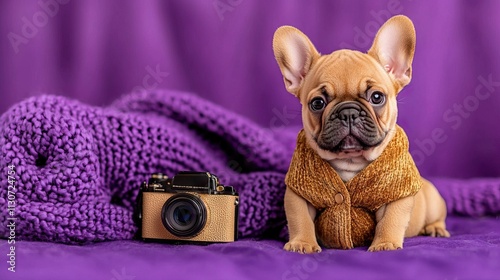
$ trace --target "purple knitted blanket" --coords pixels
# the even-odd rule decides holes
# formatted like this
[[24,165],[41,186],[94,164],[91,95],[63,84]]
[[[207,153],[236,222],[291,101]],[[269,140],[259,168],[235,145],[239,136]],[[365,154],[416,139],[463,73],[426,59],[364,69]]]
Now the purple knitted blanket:
[[[106,108],[92,107],[62,97],[44,96],[29,99],[13,107],[0,118],[0,129],[1,169],[7,177],[7,165],[11,164],[15,166],[17,186],[16,199],[17,232],[20,238],[70,243],[125,239],[132,238],[136,230],[132,217],[132,211],[140,185],[151,173],[161,171],[171,176],[182,170],[209,171],[219,176],[222,183],[235,186],[241,196],[239,233],[245,236],[259,236],[268,231],[282,227],[284,220],[282,201],[284,189],[284,177],[294,144],[293,136],[283,139],[225,109],[194,96],[178,92],[153,92],[129,95]],[[0,235],[6,237],[7,209],[7,180],[2,180],[0,184]]]
[[[168,91],[132,94],[124,97],[108,107],[92,107],[63,97],[49,96],[34,97],[14,106],[0,117],[0,165],[2,174],[0,178],[0,237],[8,237],[8,201],[15,201],[13,216],[16,220],[16,237],[20,239],[49,241],[67,243],[81,243],[132,238],[137,230],[132,218],[132,212],[140,184],[153,172],[163,172],[170,176],[182,170],[209,171],[219,176],[223,184],[233,185],[239,191],[241,200],[239,233],[245,237],[277,236],[285,224],[283,206],[284,178],[295,144],[296,130],[277,133],[259,127],[248,120],[214,104],[185,93]],[[500,212],[500,184],[497,180],[477,183],[442,180],[438,185],[448,203],[449,211],[467,215],[494,214]],[[9,170],[15,170],[15,193],[8,193],[9,181],[5,179]]]

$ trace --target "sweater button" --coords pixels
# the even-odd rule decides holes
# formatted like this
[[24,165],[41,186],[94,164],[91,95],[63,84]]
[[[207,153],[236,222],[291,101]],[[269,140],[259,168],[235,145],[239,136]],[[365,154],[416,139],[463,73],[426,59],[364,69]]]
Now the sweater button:
[[343,202],[344,199],[342,194],[341,193],[337,193],[335,196],[335,202],[339,204]]

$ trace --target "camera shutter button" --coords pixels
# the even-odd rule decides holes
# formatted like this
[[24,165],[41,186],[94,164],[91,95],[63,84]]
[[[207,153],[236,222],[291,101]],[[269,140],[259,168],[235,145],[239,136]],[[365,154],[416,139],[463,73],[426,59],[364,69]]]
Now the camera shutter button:
[[344,198],[342,194],[341,193],[337,193],[334,198],[336,203],[339,204],[341,204],[344,200]]

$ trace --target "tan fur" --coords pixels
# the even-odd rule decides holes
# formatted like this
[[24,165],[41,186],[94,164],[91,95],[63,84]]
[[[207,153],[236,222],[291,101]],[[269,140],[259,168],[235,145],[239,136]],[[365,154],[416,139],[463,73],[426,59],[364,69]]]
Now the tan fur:
[[[288,91],[298,97],[302,105],[302,119],[309,145],[338,172],[343,181],[348,181],[380,155],[394,135],[398,111],[396,97],[403,87],[410,82],[412,71],[411,66],[415,48],[415,31],[411,20],[404,16],[395,16],[387,21],[380,29],[370,50],[366,53],[350,50],[339,50],[327,55],[320,55],[306,35],[293,27],[287,26],[280,27],[275,33],[273,41],[274,53],[284,78],[285,85]],[[403,238],[421,234],[448,237],[444,221],[446,217],[446,204],[432,183],[423,178],[423,187],[415,196],[404,198],[381,207],[376,213],[377,226],[374,239],[368,251],[392,250],[403,248]],[[328,111],[342,101],[356,101],[365,104],[380,130],[386,132],[384,140],[377,146],[364,150],[349,151],[336,153],[320,148],[315,140],[326,121],[325,114],[320,118],[309,110],[309,103],[314,97],[321,96],[323,87],[328,94],[329,101],[324,111]],[[287,188],[285,196],[285,209],[289,228],[290,240],[285,246],[285,250],[306,253],[318,252],[321,250],[317,243],[313,221],[317,211],[305,200]],[[375,91],[380,91],[386,95],[386,105],[376,110],[369,103],[366,96]]]

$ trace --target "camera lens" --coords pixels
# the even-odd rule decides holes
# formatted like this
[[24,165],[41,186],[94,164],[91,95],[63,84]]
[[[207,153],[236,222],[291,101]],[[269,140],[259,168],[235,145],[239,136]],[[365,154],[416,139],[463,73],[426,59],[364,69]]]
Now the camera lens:
[[176,223],[182,226],[188,226],[190,225],[195,221],[194,218],[195,213],[193,208],[192,205],[180,205],[174,209],[173,217],[174,217]]
[[182,193],[184,194],[178,194],[171,197],[164,203],[162,210],[162,220],[163,224],[168,231],[174,235],[180,237],[194,237],[204,228],[206,221],[206,209],[201,199],[194,195]]

